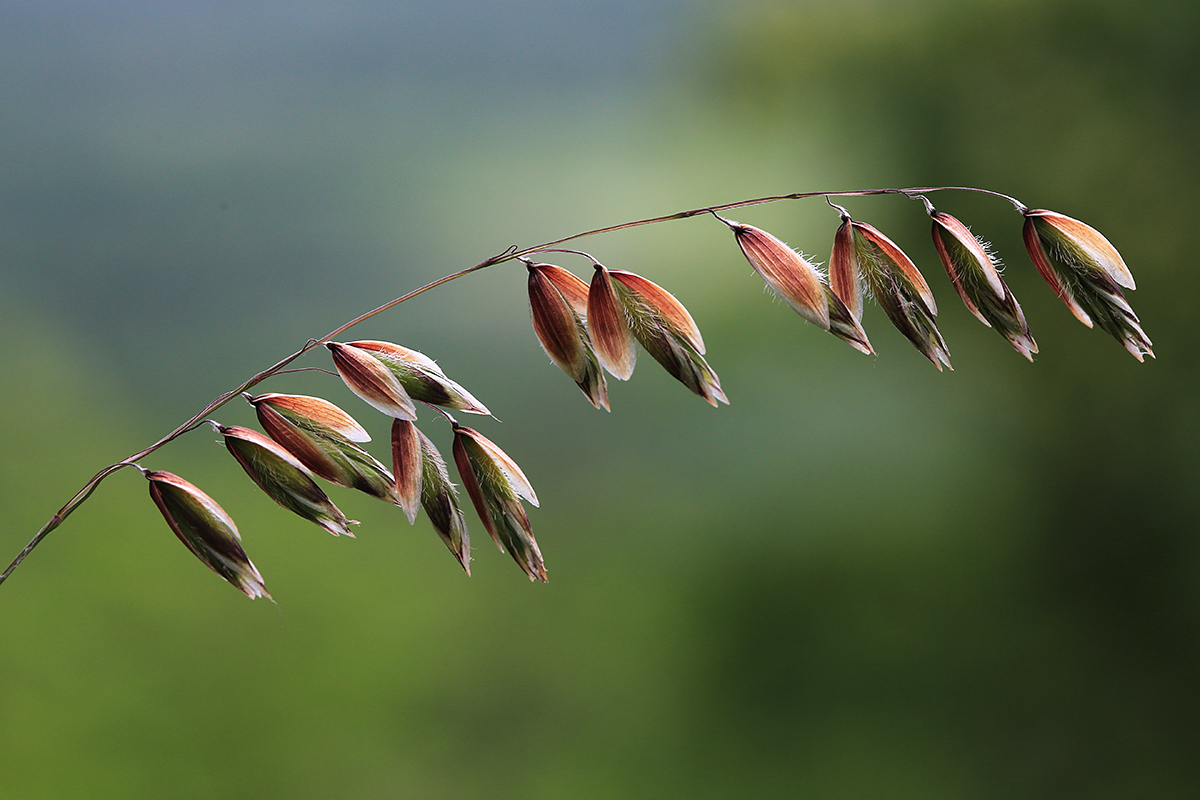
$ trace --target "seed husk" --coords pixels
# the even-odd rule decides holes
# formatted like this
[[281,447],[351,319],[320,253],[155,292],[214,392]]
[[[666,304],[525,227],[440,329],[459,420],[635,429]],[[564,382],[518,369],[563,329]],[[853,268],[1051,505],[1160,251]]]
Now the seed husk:
[[960,221],[948,214],[930,208],[933,240],[940,258],[953,285],[969,311],[981,321],[1004,336],[1012,347],[1031,361],[1038,350],[1020,306],[1012,292],[1000,277],[997,262],[986,244],[977,237]]
[[474,430],[455,424],[453,454],[462,482],[489,534],[502,552],[508,552],[530,579],[545,582],[547,578],[543,559],[532,533],[530,522],[519,498],[525,499],[534,505],[538,505],[536,494],[516,463],[493,443]]
[[294,456],[275,441],[256,431],[238,426],[224,426],[213,422],[214,427],[223,437],[227,448],[255,483],[280,506],[318,525],[332,535],[354,537],[347,525],[358,523],[347,519],[312,479],[312,473]]
[[587,285],[570,272],[551,264],[527,262],[528,272],[528,290],[534,331],[541,345],[551,360],[575,382],[595,408],[609,410],[606,383],[593,347],[586,323]]
[[240,535],[233,520],[211,497],[189,482],[169,472],[144,470],[143,474],[148,479],[151,498],[176,536],[201,562],[252,599],[259,597],[270,598],[261,576],[242,548],[240,542]]
[[397,379],[410,398],[434,405],[475,414],[489,415],[488,409],[459,384],[450,379],[432,359],[421,353],[391,342],[364,340],[349,343],[350,345],[368,353],[380,361]]
[[1134,281],[1118,252],[1099,232],[1079,221],[1044,209],[1026,210],[1023,233],[1027,251],[1038,270],[1079,321],[1091,328],[1094,323],[1118,340],[1140,362],[1147,356],[1154,357],[1151,342],[1141,327],[1140,321],[1119,287],[1134,288]]
[[395,503],[394,480],[388,468],[355,443],[343,437],[333,429],[313,422],[307,417],[298,418],[303,424],[296,424],[281,412],[276,405],[253,398],[247,398],[255,406],[257,417],[267,434],[315,474],[339,486],[356,489],[379,499]]
[[371,353],[353,345],[328,341],[325,346],[331,351],[335,366],[347,387],[364,401],[382,413],[393,418],[416,420],[416,410],[412,400],[401,383],[388,367]]
[[772,290],[804,318],[824,330],[829,330],[828,303],[818,270],[810,262],[780,239],[761,229],[718,217],[733,231],[736,240],[746,259]]
[[644,277],[622,270],[609,270],[612,284],[633,336],[664,369],[693,392],[715,407],[721,402],[728,404],[728,399],[721,388],[719,378],[702,356],[704,345],[699,329],[686,309],[673,295]]
[[619,301],[609,272],[603,265],[596,263],[588,295],[587,323],[597,359],[604,369],[620,380],[629,380],[636,365],[636,353],[635,340],[627,319]]
[[350,415],[334,404],[322,398],[302,395],[294,395],[274,393],[267,393],[257,396],[247,396],[247,400],[257,408],[261,404],[267,404],[294,425],[308,431],[328,436],[337,436],[352,442],[363,443],[372,441],[369,433]]
[[848,229],[853,238],[853,255],[852,268],[865,282],[874,297],[897,329],[940,370],[951,367],[949,354],[935,320],[937,312],[936,303],[926,281],[906,254],[886,236],[872,226],[843,216],[842,226]]

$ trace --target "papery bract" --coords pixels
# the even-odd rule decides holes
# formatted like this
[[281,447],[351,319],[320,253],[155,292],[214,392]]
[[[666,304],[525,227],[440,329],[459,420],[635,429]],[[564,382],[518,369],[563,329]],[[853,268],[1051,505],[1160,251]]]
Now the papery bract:
[[1153,357],[1152,343],[1141,328],[1140,321],[1119,287],[1134,288],[1134,281],[1119,254],[1101,234],[1083,223],[1055,212],[1036,209],[1025,211],[1024,236],[1027,251],[1038,270],[1079,321],[1091,328],[1095,324],[1115,338],[1140,362],[1147,355]]
[[328,341],[325,345],[331,352],[335,366],[347,387],[365,402],[387,416],[399,419],[416,420],[416,410],[412,400],[399,380],[385,364],[373,354],[349,344]]
[[594,407],[609,410],[606,383],[586,325],[588,285],[568,271],[551,264],[527,262],[528,271],[528,290],[533,328],[545,352],[558,367],[574,380]]
[[704,345],[700,332],[687,310],[673,295],[642,276],[622,270],[610,270],[610,275],[615,293],[634,337],[659,364],[689,389],[715,407],[721,402],[728,404],[728,400],[721,388],[718,377],[703,357]]
[[542,556],[533,535],[528,517],[520,501],[521,497],[536,506],[538,502],[532,487],[516,463],[493,443],[475,430],[454,424],[454,457],[463,484],[488,532],[502,552],[507,551],[532,580],[546,581],[546,573]]
[[[838,245],[850,238],[854,247],[849,249],[848,273],[865,282],[871,293],[897,329],[940,370],[944,367],[950,368],[949,354],[935,321],[937,310],[933,295],[926,282],[911,260],[896,244],[875,228],[843,215],[841,225],[835,237],[835,249],[842,248],[839,258],[845,257],[846,244]],[[839,265],[838,289],[846,291],[842,269]]]
[[255,483],[282,507],[318,525],[334,536],[354,536],[347,527],[351,523],[312,479],[310,471],[295,457],[275,441],[253,430],[237,426],[224,426],[213,422],[214,427],[223,437],[227,448]]
[[747,260],[774,292],[788,303],[798,314],[824,330],[829,330],[828,304],[819,271],[805,258],[775,236],[758,228],[718,217],[733,231],[737,242]]
[[635,340],[624,311],[619,301],[608,270],[597,262],[589,290],[588,297],[587,324],[598,361],[609,373],[620,380],[629,380],[636,365],[636,351]]
[[313,473],[337,485],[358,490],[383,500],[395,503],[394,480],[388,468],[355,443],[343,437],[333,428],[314,423],[311,418],[293,414],[285,416],[277,404],[265,401],[260,398],[248,397],[249,402],[254,405],[259,422],[270,438],[283,447]]
[[459,384],[447,377],[435,361],[420,352],[389,342],[370,340],[350,342],[350,345],[368,353],[380,361],[393,373],[408,395],[413,399],[434,405],[476,414],[490,414],[488,409]]
[[470,542],[466,524],[444,461],[434,445],[411,422],[396,420],[393,424],[393,444],[398,491],[402,495],[407,514],[409,503],[413,504],[410,522],[415,521],[416,514],[415,501],[419,500],[435,530],[466,572],[470,576]]
[[169,472],[144,470],[143,474],[148,480],[151,497],[171,529],[192,553],[217,574],[251,598],[270,597],[264,586],[263,579],[240,545],[240,535],[232,519],[211,497],[189,482]]
[[962,222],[950,215],[933,209],[930,204],[929,209],[932,222],[932,235],[935,247],[953,285],[970,312],[986,325],[995,329],[1020,353],[1030,360],[1038,350],[1019,304],[1009,288],[1000,277],[995,259],[984,242],[980,241]]

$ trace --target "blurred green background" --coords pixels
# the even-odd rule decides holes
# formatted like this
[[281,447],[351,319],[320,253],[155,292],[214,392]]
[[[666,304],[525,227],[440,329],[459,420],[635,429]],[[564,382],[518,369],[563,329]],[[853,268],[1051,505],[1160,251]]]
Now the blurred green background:
[[[358,540],[335,540],[263,499],[206,429],[146,459],[202,486],[234,516],[277,604],[249,601],[194,560],[166,529],[135,472],[116,474],[0,588],[0,793],[3,797],[524,798],[1194,798],[1200,790],[1200,436],[1194,252],[1200,95],[1200,7],[1190,2],[979,0],[972,2],[525,2],[172,4],[9,2],[0,25],[0,331],[3,335],[0,460],[4,563],[92,473],[153,441],[223,390],[357,313],[495,252],[630,219],[778,192],[920,185],[982,185],[1091,222],[1121,250],[1141,288],[1130,296],[1159,357],[1141,366],[1106,334],[1079,325],[1030,267],[1012,208],[988,197],[942,193],[933,199],[997,246],[1043,353],[1030,365],[962,309],[937,262],[921,206],[895,197],[843,201],[906,248],[933,285],[956,371],[939,374],[870,306],[864,321],[879,358],[861,356],[766,296],[725,229],[704,217],[584,242],[609,267],[631,269],[669,287],[694,313],[733,405],[714,411],[644,358],[630,383],[609,382],[613,414],[596,413],[539,349],[529,327],[523,268],[506,264],[430,293],[358,329],[427,352],[499,416],[476,425],[524,466],[544,504],[531,513],[551,582],[532,586],[467,512],[476,545],[472,579],[463,575],[423,518],[411,529],[396,508],[340,490],[332,496],[361,525]],[[838,217],[817,198],[735,213],[826,261]],[[304,373],[275,378],[265,390],[322,394],[357,414],[385,458],[387,424],[327,375]],[[227,424],[250,424],[250,408],[236,402],[215,415]],[[448,455],[447,430],[427,413],[422,427]]]

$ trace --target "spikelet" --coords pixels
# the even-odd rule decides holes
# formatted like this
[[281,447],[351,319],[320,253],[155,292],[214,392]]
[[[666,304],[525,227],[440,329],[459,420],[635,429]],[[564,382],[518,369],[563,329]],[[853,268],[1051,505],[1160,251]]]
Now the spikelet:
[[269,436],[293,455],[307,468],[324,479],[341,486],[356,489],[377,498],[394,503],[398,502],[394,492],[394,479],[388,468],[356,444],[343,436],[342,431],[364,436],[366,432],[350,417],[331,403],[319,399],[286,395],[264,395],[257,397],[247,396],[247,400],[254,406],[260,423]]
[[1152,344],[1120,288],[1135,289],[1134,280],[1119,253],[1103,235],[1084,223],[1053,211],[1037,209],[1024,211],[1025,220],[1023,232],[1027,250],[1035,266],[1079,321],[1090,327],[1096,324],[1115,338],[1140,362],[1148,355],[1153,357]]
[[542,555],[533,536],[528,517],[520,501],[521,497],[537,507],[538,501],[532,487],[516,463],[491,441],[474,430],[454,423],[454,459],[464,486],[488,532],[502,552],[508,552],[531,580],[547,581]]
[[214,422],[213,426],[223,437],[227,448],[251,478],[264,492],[281,506],[318,525],[334,536],[353,536],[348,527],[352,522],[339,510],[312,479],[310,471],[295,457],[275,441],[253,430],[237,426],[224,426]]
[[426,355],[390,342],[368,340],[348,343],[353,347],[365,352],[377,359],[395,376],[410,398],[434,405],[475,414],[490,414],[488,409],[459,384],[448,378],[438,365]]
[[169,472],[143,470],[143,475],[148,479],[151,498],[162,514],[168,525],[184,545],[207,566],[252,599],[259,597],[270,598],[260,574],[247,557],[240,544],[240,535],[232,519],[211,497],[189,482]]
[[445,462],[435,447],[410,421],[394,420],[392,432],[394,462],[398,491],[410,523],[415,521],[418,502],[424,509],[435,530],[466,572],[470,576],[470,541],[464,517],[459,505]]
[[[721,402],[729,404],[717,376],[703,357],[705,346],[699,330],[688,311],[673,295],[644,277],[623,270],[610,270],[609,274],[619,303],[634,337],[666,371],[693,392],[715,407]],[[597,264],[597,270],[605,268]]]
[[1020,306],[1012,292],[1000,277],[995,259],[984,242],[980,241],[962,222],[950,215],[936,210],[926,200],[932,223],[932,235],[935,247],[953,285],[969,311],[981,321],[1005,337],[1012,347],[1031,361],[1038,348],[1031,334]]
[[526,260],[528,271],[528,289],[533,327],[536,335],[543,348],[552,361],[575,382],[595,408],[609,410],[606,383],[586,325],[588,285],[567,270],[548,263],[536,263]]
[[385,415],[398,419],[416,420],[416,410],[411,398],[398,379],[386,365],[372,354],[352,345],[328,341],[325,345],[331,352],[336,369],[348,388],[361,399]]
[[781,240],[769,233],[753,226],[745,225],[718,216],[730,229],[745,257],[770,288],[804,318],[827,332],[830,328],[829,305],[820,275],[815,266]]
[[872,226],[851,219],[844,209],[840,209],[842,221],[835,235],[831,278],[832,288],[846,304],[848,309],[861,308],[860,281],[864,282],[895,327],[924,355],[939,369],[951,368],[948,351],[935,322],[937,311],[936,302],[925,280],[911,260],[894,242]]

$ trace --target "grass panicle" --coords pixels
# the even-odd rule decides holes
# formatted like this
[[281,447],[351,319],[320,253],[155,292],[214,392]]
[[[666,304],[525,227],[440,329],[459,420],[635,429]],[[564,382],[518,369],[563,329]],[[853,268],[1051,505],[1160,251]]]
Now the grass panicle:
[[[539,505],[532,486],[514,460],[479,431],[459,425],[444,409],[489,416],[491,411],[424,354],[384,340],[336,341],[351,328],[447,283],[504,263],[523,263],[533,332],[552,363],[570,377],[596,409],[611,409],[604,371],[624,382],[633,376],[638,344],[685,387],[715,407],[729,400],[706,356],[706,344],[692,315],[672,293],[643,275],[605,267],[590,254],[562,246],[576,240],[701,216],[712,216],[733,233],[740,252],[766,285],[804,319],[868,355],[876,354],[863,324],[871,297],[899,332],[939,369],[950,368],[949,352],[936,323],[937,305],[932,290],[912,259],[883,232],[854,218],[829,198],[896,196],[922,201],[932,222],[933,246],[953,288],[971,313],[1032,362],[1038,349],[1019,304],[1001,277],[999,258],[961,220],[934,208],[927,195],[936,192],[974,192],[1009,202],[1024,217],[1023,240],[1035,267],[1081,323],[1107,331],[1139,361],[1155,354],[1123,290],[1134,290],[1134,279],[1118,251],[1102,234],[1079,220],[1046,209],[1032,209],[1010,196],[985,188],[943,186],[790,193],[735,201],[583,231],[531,247],[512,247],[389,301],[342,324],[218,396],[160,440],[98,471],[42,526],[0,576],[1,583],[111,475],[132,466],[149,480],[151,497],[172,532],[208,567],[250,597],[270,597],[258,572],[245,555],[235,522],[205,493],[173,473],[145,469],[138,462],[208,422],[221,434],[228,450],[260,489],[278,504],[336,536],[351,536],[352,524],[313,479],[318,476],[336,486],[355,489],[397,505],[412,524],[420,510],[469,576],[471,542],[447,465],[430,438],[417,428],[418,402],[434,409],[451,429],[453,458],[463,485],[487,532],[532,581],[546,581],[545,565],[523,502]],[[294,362],[321,345],[329,350],[338,375],[355,395],[391,421],[392,469],[368,452],[369,427],[322,397],[271,392],[255,395],[249,391],[269,379],[281,378]],[[818,266],[775,235],[720,215],[729,210],[820,197],[839,213],[827,279]],[[252,404],[265,433],[214,422],[208,416],[241,394]],[[533,260],[533,255],[562,252],[587,258],[594,271],[588,283],[558,265]]]

